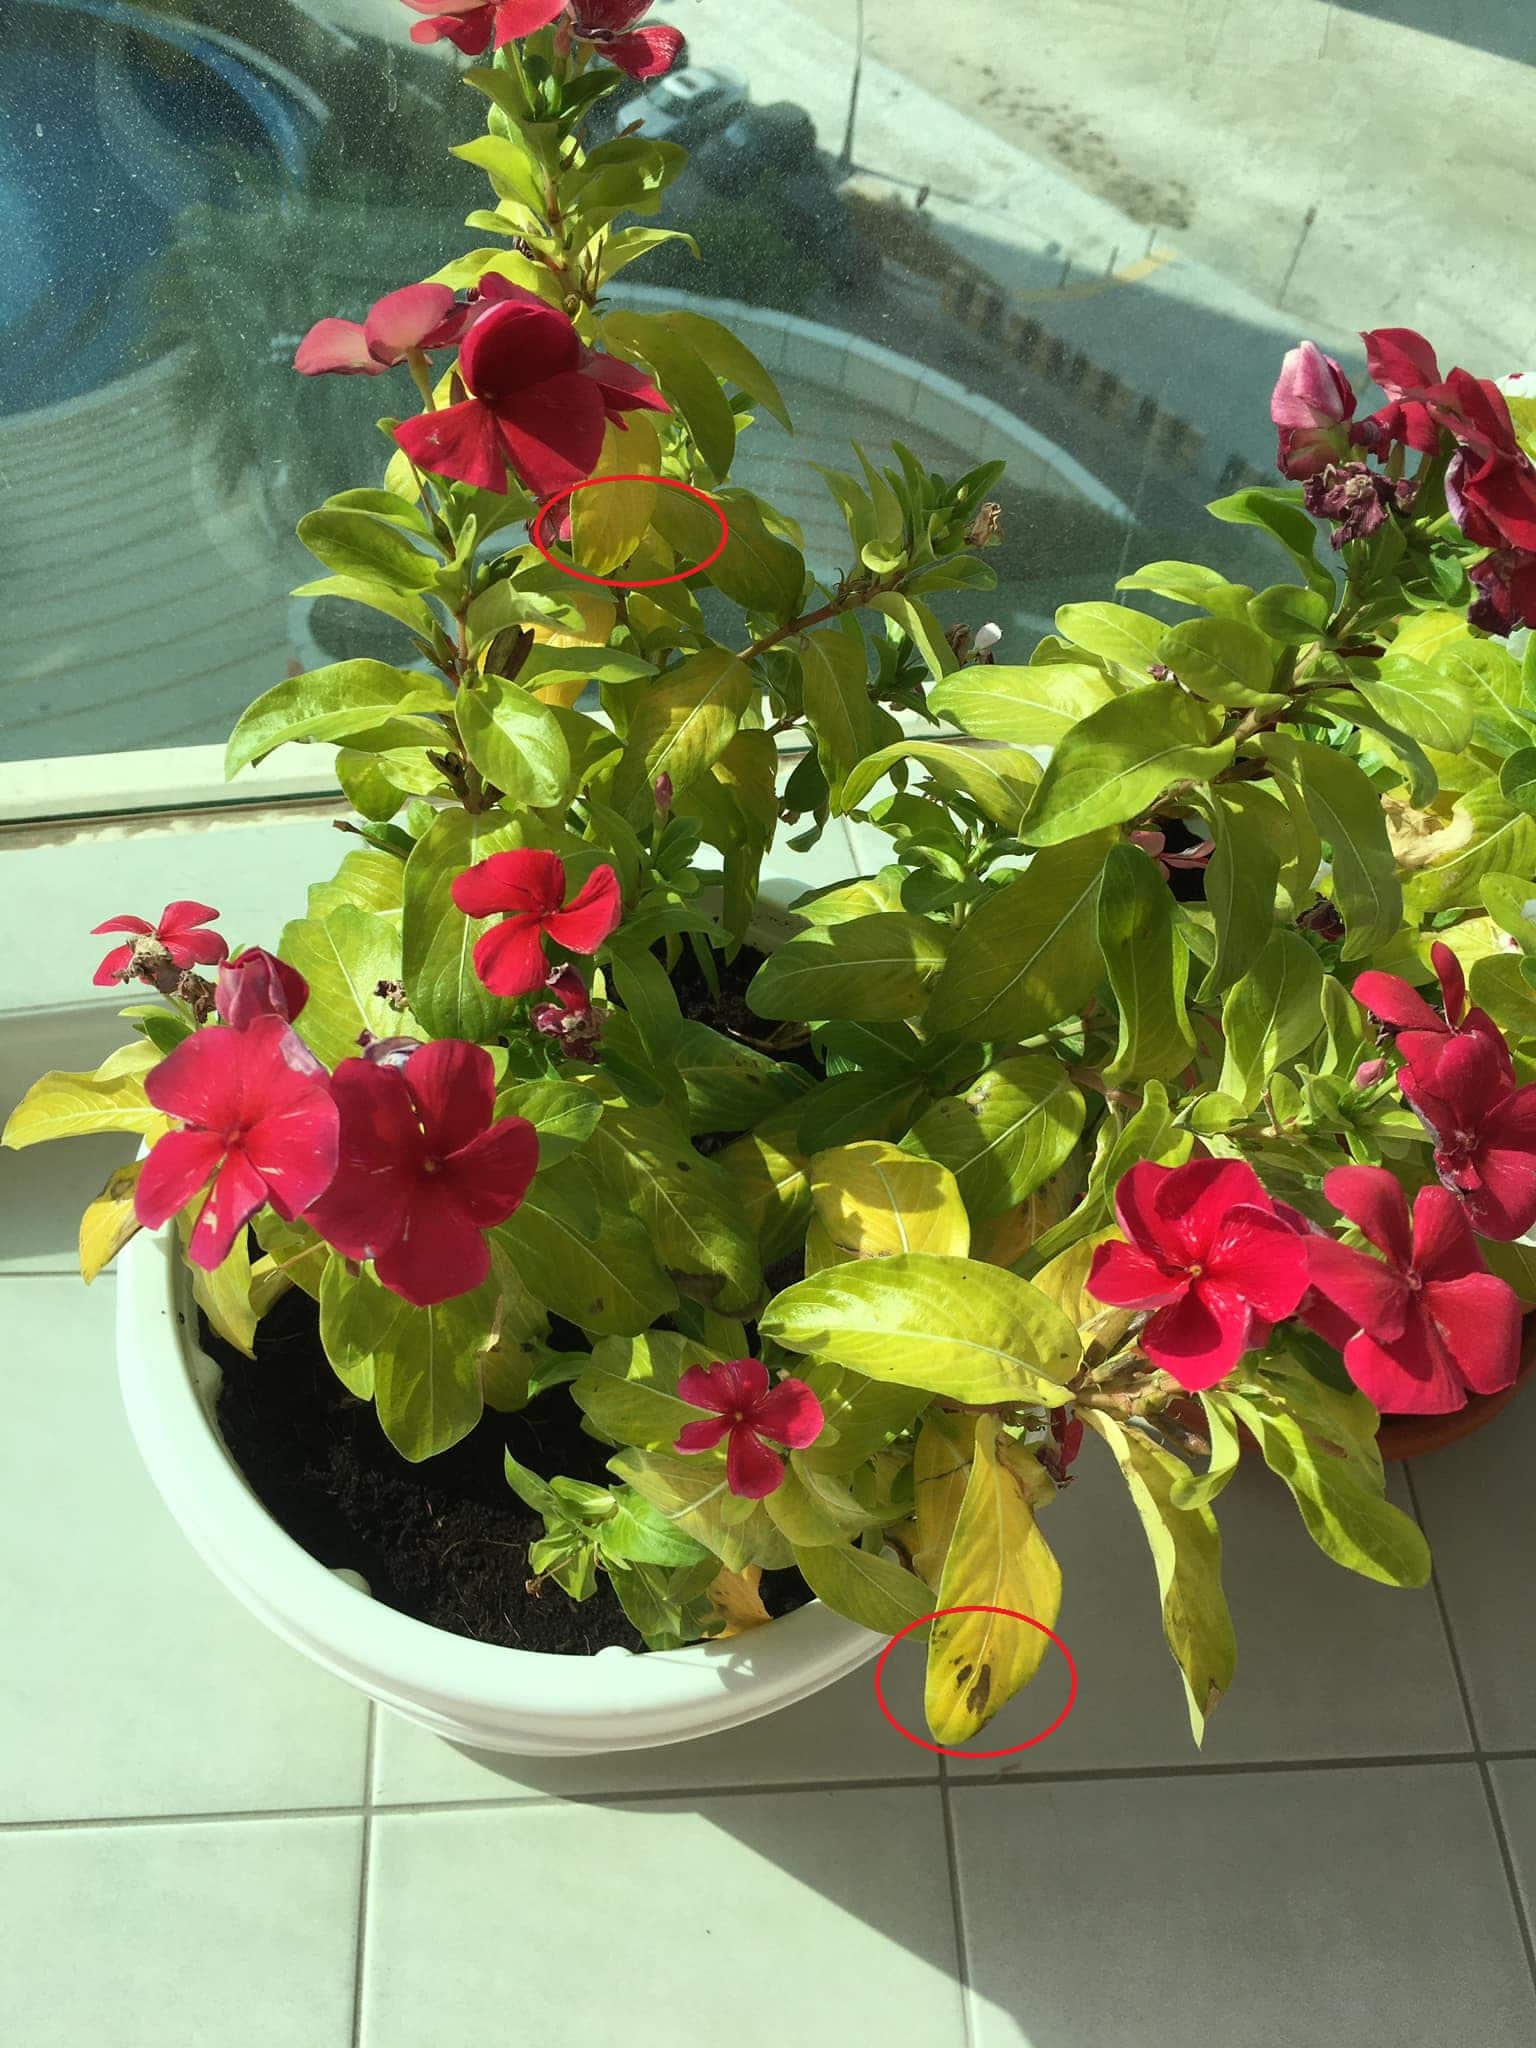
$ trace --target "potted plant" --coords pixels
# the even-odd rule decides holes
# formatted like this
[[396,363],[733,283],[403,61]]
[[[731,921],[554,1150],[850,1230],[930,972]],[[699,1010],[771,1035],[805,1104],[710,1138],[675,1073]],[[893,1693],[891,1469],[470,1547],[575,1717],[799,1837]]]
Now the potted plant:
[[[1287,357],[1273,400],[1284,482],[1211,507],[1274,543],[1281,580],[1254,591],[1201,564],[1162,560],[1121,580],[1136,602],[1068,604],[1026,664],[940,621],[946,593],[988,588],[995,464],[948,483],[909,456],[825,477],[848,522],[848,570],[829,590],[808,580],[791,522],[729,480],[736,437],[781,400],[761,363],[707,318],[606,310],[603,285],[656,241],[642,224],[682,154],[632,135],[582,149],[582,124],[623,67],[665,68],[677,41],[623,0],[444,5],[416,31],[496,54],[465,77],[489,104],[488,129],[457,152],[488,172],[496,204],[470,224],[501,239],[304,340],[297,368],[383,377],[388,466],[301,522],[328,592],[405,626],[415,666],[351,659],[275,685],[237,723],[230,773],[290,742],[333,744],[357,840],[270,951],[229,952],[205,904],[112,919],[98,983],[140,983],[132,1041],[93,1074],[45,1076],[12,1116],[7,1142],[126,1129],[145,1146],[85,1213],[86,1277],[121,1248],[120,1347],[128,1411],[156,1481],[207,1560],[278,1630],[379,1698],[460,1739],[537,1752],[643,1745],[729,1725],[814,1689],[939,1609],[928,1643],[927,1718],[938,1741],[963,1742],[1037,1671],[1047,1638],[988,1609],[1055,1623],[1062,1587],[1047,1532],[1082,1446],[1115,1460],[1143,1521],[1196,1739],[1234,1669],[1214,1503],[1244,1454],[1268,1464],[1327,1554],[1386,1585],[1422,1585],[1430,1565],[1419,1529],[1384,1498],[1382,1451],[1399,1416],[1449,1432],[1485,1417],[1517,1382],[1536,1224],[1536,667],[1505,636],[1536,613],[1536,474],[1521,444],[1536,407],[1451,369],[1404,329],[1365,337],[1384,404],[1362,419],[1343,370],[1308,342]],[[889,843],[874,871],[807,892],[791,867],[833,814],[868,819]],[[787,816],[790,880],[759,893],[762,863]],[[294,1542],[332,1515],[352,1536]],[[805,743],[781,790],[779,741]]]

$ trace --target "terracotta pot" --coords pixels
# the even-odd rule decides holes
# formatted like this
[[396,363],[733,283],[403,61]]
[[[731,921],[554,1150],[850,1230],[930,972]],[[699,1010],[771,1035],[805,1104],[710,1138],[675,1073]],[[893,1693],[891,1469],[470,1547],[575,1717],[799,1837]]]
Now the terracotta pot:
[[1472,1395],[1463,1408],[1441,1415],[1382,1415],[1378,1438],[1383,1460],[1389,1463],[1401,1462],[1428,1454],[1477,1431],[1497,1417],[1536,1370],[1536,1314],[1527,1317],[1520,1369],[1514,1384],[1502,1391],[1491,1395]]

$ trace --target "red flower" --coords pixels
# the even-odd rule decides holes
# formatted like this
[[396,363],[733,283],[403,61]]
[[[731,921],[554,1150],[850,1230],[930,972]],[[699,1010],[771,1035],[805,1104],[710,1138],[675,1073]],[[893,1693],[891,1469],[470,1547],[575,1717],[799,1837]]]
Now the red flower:
[[1143,1161],[1122,1175],[1115,1192],[1116,1215],[1128,1242],[1102,1245],[1095,1253],[1087,1285],[1093,1296],[1113,1307],[1154,1311],[1140,1341],[1148,1357],[1190,1391],[1210,1387],[1224,1377],[1244,1353],[1264,1343],[1271,1324],[1293,1314],[1307,1286],[1306,1259],[1298,1229],[1274,1204],[1250,1166],[1237,1160],[1199,1159],[1174,1169]]
[[535,1031],[556,1041],[559,1050],[567,1057],[580,1060],[595,1059],[602,1032],[602,1021],[591,1001],[587,986],[572,967],[562,966],[547,976],[546,984],[556,999],[535,1004],[530,1011],[530,1021]]
[[415,1306],[430,1306],[469,1291],[486,1279],[491,1261],[483,1232],[505,1221],[519,1207],[537,1167],[538,1141],[533,1125],[519,1117],[493,1120],[495,1085],[493,1060],[481,1046],[444,1039],[422,1046],[400,1065],[348,1059],[337,1068],[331,1084],[340,1113],[339,1158],[333,1182],[305,1216],[322,1237],[349,1259],[372,1259],[380,1283]]
[[1421,1067],[1432,1061],[1455,1036],[1469,1033],[1483,1036],[1493,1045],[1512,1084],[1513,1068],[1505,1041],[1495,1022],[1482,1009],[1467,1009],[1465,978],[1458,958],[1449,947],[1438,941],[1431,948],[1431,959],[1442,991],[1443,1017],[1405,979],[1372,969],[1357,976],[1351,993],[1374,1018],[1395,1030],[1397,1050],[1407,1062]]
[[410,32],[412,42],[430,44],[446,38],[466,54],[479,55],[493,44],[498,48],[510,40],[526,36],[551,23],[564,11],[566,0],[404,0],[413,11],[433,18],[415,25]]
[[1050,1412],[1050,1437],[1039,1449],[1040,1461],[1059,1486],[1065,1486],[1070,1481],[1070,1469],[1079,1454],[1084,1436],[1084,1424],[1076,1414],[1069,1418],[1065,1408],[1056,1408]]
[[262,1017],[245,1030],[209,1025],[189,1037],[145,1076],[145,1092],[154,1107],[180,1120],[183,1127],[159,1139],[145,1162],[135,1190],[135,1213],[143,1226],[156,1229],[209,1187],[187,1247],[192,1262],[208,1270],[222,1264],[243,1224],[268,1201],[281,1218],[291,1221],[323,1193],[336,1167],[338,1112],[325,1084],[292,1055],[303,1050],[282,1018]]
[[1497,549],[1469,568],[1468,574],[1481,593],[1468,609],[1468,623],[1489,634],[1504,637],[1520,625],[1536,625],[1536,552],[1512,549]]
[[[200,928],[220,916],[216,908],[183,899],[168,905],[155,925],[131,914],[116,916],[91,929],[93,936],[121,932],[154,941],[178,971],[225,960],[229,943],[220,935]],[[142,980],[153,981],[153,973],[147,970],[159,963],[151,949],[128,943],[113,948],[104,956],[93,976],[93,986],[110,986],[135,974]],[[149,955],[143,966],[135,964]]]
[[1279,430],[1277,462],[1282,474],[1295,480],[1309,477],[1342,457],[1348,437],[1340,430],[1354,415],[1357,398],[1340,364],[1308,340],[1286,353],[1271,399],[1271,419]]
[[774,1492],[784,1479],[784,1461],[762,1441],[765,1436],[796,1450],[810,1447],[822,1430],[824,1418],[819,1399],[803,1381],[789,1377],[771,1387],[766,1366],[755,1357],[688,1368],[678,1379],[679,1399],[710,1412],[710,1418],[684,1426],[672,1448],[683,1455],[709,1451],[727,1438],[726,1484],[733,1495],[756,1500]]
[[1425,453],[1436,453],[1440,443],[1440,428],[1425,401],[1425,394],[1443,389],[1436,354],[1423,335],[1407,328],[1388,328],[1363,332],[1369,373],[1391,402],[1358,425],[1351,436],[1379,454],[1394,440]]
[[328,373],[379,375],[405,361],[411,353],[455,346],[482,309],[479,303],[460,303],[449,286],[423,282],[402,288],[376,301],[362,323],[326,317],[312,326],[301,342],[294,357],[294,369],[307,376]]
[[1323,1235],[1305,1239],[1310,1278],[1320,1300],[1309,1300],[1303,1318],[1341,1350],[1348,1374],[1381,1411],[1443,1414],[1465,1405],[1469,1390],[1492,1394],[1511,1384],[1518,1370],[1521,1322],[1519,1301],[1511,1288],[1484,1268],[1465,1214],[1445,1188],[1427,1187],[1417,1195],[1411,1225],[1406,1197],[1393,1175],[1384,1168],[1352,1165],[1331,1170],[1322,1183],[1329,1200],[1385,1254],[1385,1263]]
[[638,27],[652,0],[571,0],[574,34],[591,43],[598,52],[633,78],[646,79],[666,74],[675,62],[686,40],[680,31],[664,25]]
[[1516,1088],[1504,1042],[1468,1029],[1455,1034],[1434,1055],[1405,1064],[1398,1075],[1401,1092],[1435,1136],[1434,1162],[1442,1183],[1460,1198],[1473,1228],[1484,1237],[1506,1242],[1519,1238],[1536,1223],[1536,1083]]
[[1163,871],[1165,878],[1170,878],[1174,871],[1200,871],[1207,866],[1215,844],[1211,839],[1203,840],[1183,853],[1167,853],[1165,834],[1156,828],[1131,832],[1127,836],[1130,842],[1149,855]]
[[593,955],[617,927],[623,912],[618,878],[610,865],[597,866],[569,905],[565,903],[566,874],[564,861],[552,853],[526,849],[495,854],[459,875],[452,884],[453,901],[466,916],[479,918],[506,912],[510,914],[476,941],[473,958],[477,974],[490,992],[507,998],[531,994],[545,983],[548,971],[541,943],[545,935],[574,954]]
[[237,958],[222,965],[216,979],[216,1008],[224,1023],[244,1029],[261,1017],[277,1017],[289,1022],[301,1013],[309,997],[308,983],[298,971],[260,947],[246,949]]
[[505,493],[508,467],[526,488],[542,499],[590,475],[600,454],[605,423],[634,408],[669,411],[666,401],[640,371],[605,354],[584,348],[568,315],[533,294],[508,286],[498,302],[471,326],[460,353],[459,374],[470,395],[457,404],[401,421],[393,438],[421,468],[488,490]]

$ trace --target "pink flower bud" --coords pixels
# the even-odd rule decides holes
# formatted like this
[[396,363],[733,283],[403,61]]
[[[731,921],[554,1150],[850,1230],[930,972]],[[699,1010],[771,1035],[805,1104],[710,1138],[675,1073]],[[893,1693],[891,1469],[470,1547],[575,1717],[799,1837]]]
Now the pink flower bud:
[[667,812],[673,804],[675,792],[671,777],[664,772],[657,777],[653,786],[653,794],[656,807],[659,811]]
[[1357,1068],[1354,1075],[1354,1085],[1361,1090],[1376,1086],[1384,1077],[1389,1069],[1384,1058],[1375,1057],[1362,1062]]
[[1347,443],[1343,424],[1353,418],[1357,399],[1340,365],[1309,340],[1286,353],[1271,399],[1271,419],[1279,430],[1278,466],[1285,476],[1298,479],[1310,476],[1343,456]]

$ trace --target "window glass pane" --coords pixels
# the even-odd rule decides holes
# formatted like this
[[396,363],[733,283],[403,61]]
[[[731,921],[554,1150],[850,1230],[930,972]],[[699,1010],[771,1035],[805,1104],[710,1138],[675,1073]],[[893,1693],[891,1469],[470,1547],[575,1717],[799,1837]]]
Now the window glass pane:
[[[737,476],[803,521],[812,568],[835,578],[847,535],[814,469],[899,440],[947,472],[1006,457],[998,592],[946,598],[945,619],[998,620],[1011,657],[1023,660],[1061,601],[1104,594],[1137,561],[1197,553],[1233,574],[1271,581],[1254,536],[1207,521],[1204,500],[1273,471],[1267,395],[1281,351],[1309,332],[1357,371],[1359,326],[1411,323],[1481,375],[1527,366],[1532,352],[1527,128],[1536,13],[1525,0],[1072,1],[676,0],[657,9],[688,35],[687,65],[601,117],[689,143],[696,156],[659,217],[698,236],[702,262],[675,242],[624,274],[613,294],[643,304],[661,292],[736,303],[727,317],[780,375],[799,430],[793,441],[766,419],[743,441]],[[378,482],[388,450],[372,423],[413,398],[406,377],[297,379],[291,352],[315,318],[361,315],[372,300],[489,238],[459,223],[487,200],[482,173],[446,153],[481,125],[452,46],[415,47],[399,0],[6,0],[0,12],[0,478],[9,515],[0,557],[0,756],[11,760],[218,742],[248,699],[289,672],[356,653],[411,659],[401,628],[334,600],[289,595],[319,570],[292,535],[297,518],[331,491]]]

